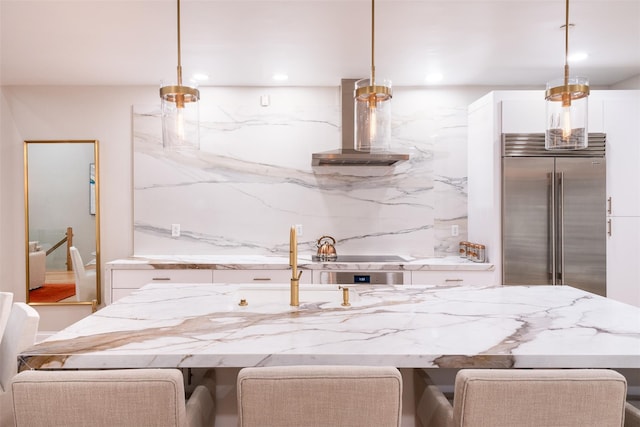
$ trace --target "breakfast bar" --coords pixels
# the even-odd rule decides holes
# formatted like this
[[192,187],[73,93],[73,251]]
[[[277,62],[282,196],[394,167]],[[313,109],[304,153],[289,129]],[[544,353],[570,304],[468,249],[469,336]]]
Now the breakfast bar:
[[389,365],[401,368],[640,368],[640,309],[567,286],[509,286],[489,287],[467,286],[348,286],[348,305],[343,305],[345,290],[336,285],[300,285],[300,307],[289,306],[289,284],[262,285],[166,283],[147,285],[28,349],[19,356],[20,369],[99,369],[169,367],[188,368],[238,368],[242,367],[305,364]]

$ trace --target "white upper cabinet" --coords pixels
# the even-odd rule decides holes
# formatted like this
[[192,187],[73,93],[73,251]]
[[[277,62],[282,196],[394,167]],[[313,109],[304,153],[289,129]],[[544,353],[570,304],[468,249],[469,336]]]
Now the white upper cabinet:
[[605,100],[604,117],[605,131],[607,135],[607,145],[606,149],[607,163],[607,199],[608,216],[640,216],[640,91],[613,91]]
[[532,99],[506,100],[502,101],[501,115],[502,119],[502,133],[541,133],[545,131],[545,105],[544,94],[540,93],[541,96]]

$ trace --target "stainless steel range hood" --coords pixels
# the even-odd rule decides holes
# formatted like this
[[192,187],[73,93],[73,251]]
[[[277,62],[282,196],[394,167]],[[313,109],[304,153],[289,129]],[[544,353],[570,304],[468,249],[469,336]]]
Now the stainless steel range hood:
[[353,90],[356,79],[341,79],[341,86],[342,148],[340,149],[316,153],[312,153],[312,166],[392,166],[399,162],[408,160],[410,156],[406,153],[384,152],[378,152],[374,153],[354,150],[354,120],[353,97]]

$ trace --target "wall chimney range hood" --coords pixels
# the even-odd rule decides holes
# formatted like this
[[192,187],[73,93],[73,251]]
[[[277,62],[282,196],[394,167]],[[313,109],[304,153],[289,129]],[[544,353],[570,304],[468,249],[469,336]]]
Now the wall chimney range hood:
[[341,79],[341,106],[342,128],[342,148],[334,150],[316,153],[312,153],[312,166],[392,166],[399,162],[405,161],[409,159],[410,155],[405,153],[385,152],[371,152],[359,151],[354,149],[354,119],[353,96],[354,86],[357,79]]

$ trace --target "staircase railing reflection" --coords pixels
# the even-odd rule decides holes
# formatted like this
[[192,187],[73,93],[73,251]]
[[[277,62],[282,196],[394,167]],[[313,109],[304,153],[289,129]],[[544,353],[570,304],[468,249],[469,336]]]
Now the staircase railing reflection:
[[73,234],[72,227],[68,227],[65,235],[66,236],[56,243],[49,249],[45,252],[47,256],[66,243],[66,263],[67,271],[72,271],[72,264],[70,252],[69,248],[73,245]]

